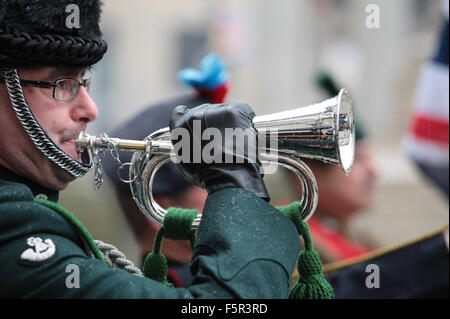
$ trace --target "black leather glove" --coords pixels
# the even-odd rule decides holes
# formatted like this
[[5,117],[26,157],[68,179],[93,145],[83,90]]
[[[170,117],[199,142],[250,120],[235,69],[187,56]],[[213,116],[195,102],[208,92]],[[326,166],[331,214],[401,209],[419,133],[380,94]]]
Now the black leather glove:
[[[187,180],[207,190],[208,194],[227,188],[242,188],[250,191],[269,202],[270,197],[265,186],[260,162],[258,158],[257,145],[257,133],[251,122],[255,115],[252,109],[246,104],[233,104],[204,104],[191,109],[185,106],[177,106],[172,113],[169,124],[176,153],[180,162],[178,166]],[[233,140],[229,129],[239,129],[235,132],[246,130],[248,141],[244,147],[239,147],[238,139]],[[213,133],[212,137],[204,136],[205,131]]]

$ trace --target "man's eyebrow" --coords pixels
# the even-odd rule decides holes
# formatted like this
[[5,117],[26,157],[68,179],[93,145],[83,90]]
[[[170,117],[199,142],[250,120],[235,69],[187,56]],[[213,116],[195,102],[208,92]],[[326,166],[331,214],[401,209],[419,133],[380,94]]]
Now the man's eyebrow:
[[82,78],[86,72],[86,68],[78,68],[62,67],[58,67],[53,69],[52,69],[45,78],[50,81],[51,80],[55,80],[60,78],[75,77],[79,75],[81,75]]

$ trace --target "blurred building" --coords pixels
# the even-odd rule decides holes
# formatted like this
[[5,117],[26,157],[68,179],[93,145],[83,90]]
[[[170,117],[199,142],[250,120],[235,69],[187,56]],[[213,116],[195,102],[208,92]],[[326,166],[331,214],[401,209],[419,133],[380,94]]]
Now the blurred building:
[[[314,85],[314,75],[320,68],[326,68],[348,87],[353,96],[355,106],[374,143],[381,176],[378,185],[378,199],[372,210],[355,221],[355,236],[362,232],[369,233],[382,244],[388,244],[415,236],[448,222],[448,202],[424,181],[403,153],[401,142],[409,117],[419,66],[430,55],[440,27],[441,1],[399,0],[285,0],[281,1],[261,0],[238,1],[234,0],[127,0],[104,0],[103,31],[109,46],[107,55],[94,69],[92,94],[99,107],[100,117],[89,129],[89,133],[98,134],[109,130],[147,105],[187,90],[176,80],[176,72],[182,68],[197,65],[204,54],[217,51],[226,61],[231,72],[232,89],[229,101],[246,101],[261,115],[319,102],[324,98]],[[110,195],[111,188],[107,185],[95,194],[91,186],[92,174],[72,184],[62,195],[62,203],[79,217],[93,233],[95,237],[115,244],[134,258],[138,258],[137,249],[126,223]],[[279,169],[279,174],[265,177],[274,201],[293,197],[288,188],[283,188],[284,172]],[[379,27],[368,26],[367,20],[372,13],[370,4],[379,9]],[[97,213],[79,203],[95,205]]]

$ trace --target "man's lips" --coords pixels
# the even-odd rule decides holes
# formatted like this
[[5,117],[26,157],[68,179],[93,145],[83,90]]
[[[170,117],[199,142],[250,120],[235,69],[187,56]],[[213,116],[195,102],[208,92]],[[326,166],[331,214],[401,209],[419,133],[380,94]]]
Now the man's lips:
[[[80,158],[80,153],[75,141],[75,139],[71,139],[69,140],[63,141],[62,145],[67,145],[70,152],[70,154],[74,159],[79,160]],[[72,151],[73,149],[73,153]]]

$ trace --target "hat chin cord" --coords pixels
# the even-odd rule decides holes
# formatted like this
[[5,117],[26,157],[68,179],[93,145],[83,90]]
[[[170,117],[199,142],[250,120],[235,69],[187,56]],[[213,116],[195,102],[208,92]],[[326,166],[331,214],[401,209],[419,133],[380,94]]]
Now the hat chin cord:
[[37,121],[32,112],[24,96],[17,71],[15,68],[5,68],[1,70],[10,99],[12,107],[16,114],[18,120],[37,149],[48,159],[59,167],[75,177],[81,177],[93,167],[93,163],[89,156],[89,163],[80,163],[61,150],[47,135]]

